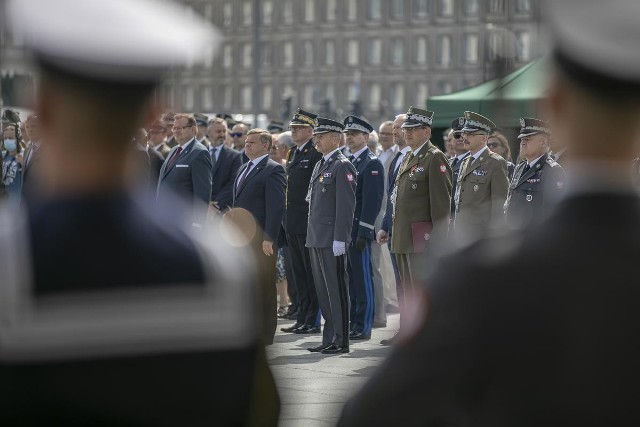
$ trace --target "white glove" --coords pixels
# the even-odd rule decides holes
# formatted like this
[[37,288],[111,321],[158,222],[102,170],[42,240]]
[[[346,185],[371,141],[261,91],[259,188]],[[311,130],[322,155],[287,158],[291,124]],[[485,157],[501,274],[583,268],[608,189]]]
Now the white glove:
[[333,241],[333,252],[335,257],[340,256],[345,254],[346,252],[346,246],[345,242],[337,241]]

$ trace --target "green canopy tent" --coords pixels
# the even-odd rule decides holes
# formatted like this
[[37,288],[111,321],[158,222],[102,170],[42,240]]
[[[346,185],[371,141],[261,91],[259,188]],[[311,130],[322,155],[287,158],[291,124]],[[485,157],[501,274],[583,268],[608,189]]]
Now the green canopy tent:
[[483,83],[474,87],[450,94],[432,97],[427,100],[427,108],[435,113],[434,117],[433,128],[446,128],[450,126],[452,120],[463,115],[465,111],[474,111],[492,119],[500,128],[519,127],[519,117],[539,117],[540,100],[545,97],[547,89],[547,81],[549,61],[543,58],[531,62],[503,77]]

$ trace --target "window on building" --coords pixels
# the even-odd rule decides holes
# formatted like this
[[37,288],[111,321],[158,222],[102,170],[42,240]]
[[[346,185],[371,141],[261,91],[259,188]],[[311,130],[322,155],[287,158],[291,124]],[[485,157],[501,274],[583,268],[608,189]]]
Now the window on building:
[[242,86],[241,91],[241,107],[244,113],[245,112],[249,112],[252,108],[252,87],[250,84],[246,84]]
[[516,0],[516,12],[521,13],[529,13],[531,10],[531,4],[530,0]]
[[269,0],[267,1],[263,1],[262,4],[262,23],[265,25],[271,25],[272,23],[273,6],[273,2]]
[[451,56],[452,58],[451,49],[452,49],[451,36],[447,35],[440,36],[439,41],[438,63],[443,67],[448,68],[451,64]]
[[230,27],[232,24],[232,17],[233,7],[232,2],[228,1],[223,4],[222,10],[223,14],[223,19],[222,23],[223,27]]
[[351,101],[358,100],[360,95],[359,84],[359,83],[352,82],[347,84],[347,87],[348,101]]
[[518,32],[517,35],[516,56],[516,60],[522,62],[531,60],[531,38],[529,32]]
[[261,98],[262,110],[267,111],[271,110],[272,108],[272,93],[273,93],[271,85],[262,85],[261,88]]
[[474,16],[478,15],[479,11],[479,7],[478,0],[464,0],[463,5],[463,11],[464,15],[469,16]]
[[443,94],[447,94],[453,91],[451,82],[445,81],[440,81],[439,84],[440,93]]
[[315,90],[314,85],[310,84],[308,84],[304,86],[303,91],[303,104],[305,109],[315,110]]
[[502,55],[502,33],[497,31],[492,31],[489,35],[489,59],[494,60]]
[[283,95],[284,96],[294,96],[295,94],[295,92],[292,85],[291,84],[287,84],[284,86]]
[[314,48],[313,42],[311,41],[305,41],[303,44],[303,64],[306,66],[313,66]]
[[202,110],[207,111],[212,111],[214,107],[213,106],[213,91],[211,87],[207,85],[203,86],[201,92],[202,96],[201,101]]
[[371,20],[380,20],[382,16],[381,5],[381,0],[368,0],[368,19]]
[[404,17],[404,0],[390,0],[390,7],[391,15],[392,19],[397,19],[395,20],[403,19]]
[[253,10],[251,1],[245,1],[242,8],[243,12],[242,17],[242,22],[244,26],[250,26],[252,23],[253,14]]
[[381,63],[382,49],[382,40],[375,38],[377,39],[371,39],[368,41],[367,58],[367,63],[370,65],[378,65]]
[[260,57],[260,61],[261,67],[266,68],[270,68],[273,64],[273,49],[270,43],[265,42],[261,44]]
[[416,18],[420,19],[424,19],[427,17],[428,13],[428,0],[414,0],[413,3],[413,16]]
[[369,88],[368,95],[369,93],[369,110],[377,110],[380,108],[382,93],[381,85],[377,83],[373,83]]
[[495,14],[503,14],[504,12],[504,0],[490,0],[489,7],[489,12]]
[[440,3],[439,14],[442,17],[449,17],[453,16],[454,12],[454,9],[453,0],[440,0],[439,5]]
[[468,34],[464,36],[463,57],[465,63],[471,64],[475,64],[478,62],[479,40],[478,36],[475,34]]
[[311,23],[315,22],[315,0],[305,0],[304,3],[304,22],[309,23]]
[[335,85],[332,83],[328,83],[325,88],[325,98],[331,100],[333,104],[335,99]]
[[333,22],[336,20],[337,10],[337,0],[326,0],[326,21],[329,22]]
[[294,49],[293,42],[285,42],[283,45],[283,66],[286,67],[292,67],[294,62]]
[[252,58],[253,52],[252,45],[249,43],[244,43],[242,49],[242,64],[244,68],[248,68],[252,66]]
[[359,63],[359,40],[349,40],[347,46],[347,50],[346,52],[347,56],[346,61],[349,66],[357,66]]
[[203,7],[203,15],[207,21],[212,21],[213,13],[213,4],[209,3],[205,3]]
[[228,69],[232,67],[233,63],[233,46],[228,44],[224,46],[223,51],[223,68]]
[[214,48],[210,47],[210,48],[204,50],[203,53],[203,64],[205,68],[209,69],[212,67],[214,58],[214,53]]
[[419,109],[420,108],[425,108],[429,94],[428,93],[428,85],[425,83],[419,83],[417,86],[415,94],[416,98],[415,99],[415,104],[413,105],[417,105]]
[[175,105],[175,98],[174,87],[170,84],[168,84],[164,86],[164,102],[168,105]]
[[404,39],[398,38],[392,40],[391,45],[391,49],[390,53],[391,57],[391,64],[395,66],[399,66],[404,64]]
[[194,88],[190,85],[183,85],[182,90],[182,102],[184,111],[192,111],[194,108]]
[[330,66],[335,64],[335,44],[333,40],[325,40],[325,64]]
[[347,0],[347,20],[351,22],[356,21],[357,19],[357,0]]
[[394,112],[404,111],[406,110],[405,99],[405,92],[404,83],[398,82],[391,84],[390,89],[390,100],[391,106]]
[[223,109],[227,111],[231,111],[233,106],[233,88],[228,85],[224,87],[223,105]]
[[416,63],[421,65],[427,63],[427,38],[423,36],[416,37]]
[[293,0],[282,0],[281,6],[282,8],[282,20],[284,24],[291,24],[293,21]]

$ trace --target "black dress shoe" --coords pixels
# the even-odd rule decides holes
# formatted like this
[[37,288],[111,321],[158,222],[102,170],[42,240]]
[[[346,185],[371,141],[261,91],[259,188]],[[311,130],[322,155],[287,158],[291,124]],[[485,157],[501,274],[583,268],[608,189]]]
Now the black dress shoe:
[[354,329],[350,331],[349,336],[350,340],[354,335],[361,333],[360,332]]
[[381,340],[380,344],[383,345],[391,345],[397,338],[398,334],[397,332],[394,336],[388,339],[385,339]]
[[308,351],[311,352],[320,352],[333,345],[331,344],[321,344],[320,346],[307,348]]
[[351,334],[349,335],[349,339],[352,340],[366,340],[370,339],[370,335],[366,335],[361,332],[357,332],[353,334]]
[[290,320],[297,320],[298,314],[298,310],[289,310],[289,311],[283,318]]
[[320,327],[316,327],[308,325],[305,325],[293,331],[296,334],[312,334],[319,333],[320,331]]
[[331,344],[331,345],[320,352],[323,354],[336,354],[349,353],[349,347],[347,347],[339,346],[335,344]]
[[296,322],[295,324],[289,327],[284,327],[280,329],[283,332],[294,332],[298,329],[304,326],[306,326],[302,323]]

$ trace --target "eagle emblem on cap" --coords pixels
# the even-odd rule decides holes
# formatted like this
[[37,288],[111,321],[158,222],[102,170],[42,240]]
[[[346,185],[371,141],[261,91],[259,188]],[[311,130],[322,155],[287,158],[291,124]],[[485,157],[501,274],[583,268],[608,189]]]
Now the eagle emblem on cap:
[[525,127],[526,123],[525,124],[525,120],[524,118],[520,118],[520,123],[521,127]]
[[458,120],[459,125],[462,126],[463,126],[465,121],[464,117],[460,117]]
[[348,122],[351,123],[353,122],[353,117],[349,117]]

